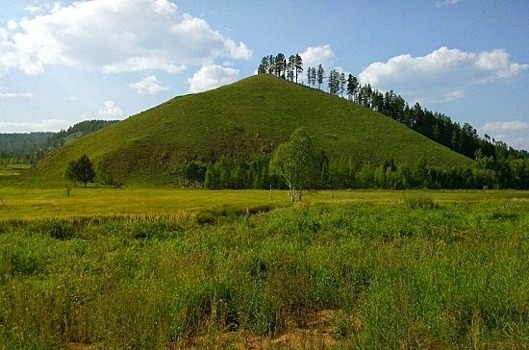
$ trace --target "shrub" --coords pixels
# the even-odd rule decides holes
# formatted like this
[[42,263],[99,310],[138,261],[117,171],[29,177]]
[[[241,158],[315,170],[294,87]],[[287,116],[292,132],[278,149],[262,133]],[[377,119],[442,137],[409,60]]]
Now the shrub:
[[410,209],[437,209],[438,205],[435,201],[430,195],[424,194],[420,194],[413,196],[409,197],[405,197],[403,202],[406,207]]
[[46,221],[38,222],[31,227],[30,230],[31,233],[42,234],[46,235],[52,238],[59,240],[68,240],[74,238],[76,235],[76,230],[74,226],[70,223],[62,221],[56,220],[48,220]]

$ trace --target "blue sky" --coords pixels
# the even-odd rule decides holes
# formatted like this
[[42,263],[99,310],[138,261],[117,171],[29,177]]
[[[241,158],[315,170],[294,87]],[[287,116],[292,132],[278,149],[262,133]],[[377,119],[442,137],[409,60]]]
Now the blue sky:
[[68,1],[0,0],[0,132],[57,131],[85,119],[123,119],[178,95],[200,92],[253,75],[262,56],[281,52],[287,55],[298,53],[302,56],[305,66],[323,64],[326,70],[337,69],[351,74],[383,91],[392,89],[411,103],[419,102],[424,107],[447,115],[461,124],[468,122],[482,135],[487,134],[516,148],[529,149],[529,3],[525,0],[343,0],[328,1],[258,0],[239,1],[189,0],[114,0]]

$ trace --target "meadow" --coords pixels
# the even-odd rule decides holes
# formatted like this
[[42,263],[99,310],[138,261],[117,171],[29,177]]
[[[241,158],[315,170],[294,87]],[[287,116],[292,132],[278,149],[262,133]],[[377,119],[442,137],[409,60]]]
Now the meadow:
[[84,189],[75,187],[68,196],[65,189],[29,189],[0,186],[0,349],[302,349],[529,349],[529,193],[518,191],[328,191],[307,194],[303,205],[290,206],[285,192],[178,190],[163,188]]
[[[8,186],[0,187],[0,221],[50,219],[64,219],[84,217],[152,217],[176,218],[206,211],[219,211],[232,209],[236,211],[244,211],[261,207],[270,208],[290,206],[287,191],[237,190],[205,191],[189,189],[178,189],[163,187],[130,187],[121,189],[73,187],[68,195],[66,187],[42,188]],[[304,199],[304,204],[309,205],[325,203],[339,204],[350,203],[392,204],[397,203],[408,197],[420,197],[425,195],[440,203],[461,202],[486,202],[525,201],[529,200],[529,193],[521,191],[404,191],[354,190],[350,191],[320,191],[308,193]]]
[[30,166],[26,164],[10,164],[8,165],[0,165],[0,178],[6,178],[20,175],[23,171],[28,169]]

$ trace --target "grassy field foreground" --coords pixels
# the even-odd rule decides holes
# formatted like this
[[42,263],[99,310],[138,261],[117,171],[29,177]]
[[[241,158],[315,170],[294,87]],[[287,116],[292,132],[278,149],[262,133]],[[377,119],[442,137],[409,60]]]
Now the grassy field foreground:
[[[47,211],[23,211],[17,219],[15,195],[7,189],[2,196],[0,235],[0,349],[90,349],[253,348],[468,349],[525,349],[529,343],[529,203],[524,192],[437,192],[433,193],[365,192],[325,192],[306,196],[311,205],[270,210],[275,204],[285,205],[285,193],[249,192],[229,192],[193,191],[198,199],[204,194],[218,210],[204,211],[206,204],[171,207],[172,199],[159,209],[134,212],[120,212],[117,207],[141,208],[140,201],[134,202],[132,193],[146,193],[144,200],[152,205],[160,201],[148,196],[169,196],[169,190],[117,190],[108,196],[125,196],[97,213],[97,203],[104,203],[101,190],[74,190],[72,196],[28,190],[28,206],[35,206],[40,192]],[[95,215],[89,220],[64,216],[58,208],[79,196],[87,196],[76,206],[67,207],[70,213]],[[192,196],[189,192],[173,192],[176,203],[188,202]],[[169,215],[175,210],[195,210],[196,216]],[[231,216],[218,198],[234,201]],[[254,214],[259,211],[245,209],[260,207],[270,211]],[[103,214],[128,214],[105,218]],[[186,195],[190,198],[185,201],[177,199]],[[54,210],[48,205],[55,198]]]

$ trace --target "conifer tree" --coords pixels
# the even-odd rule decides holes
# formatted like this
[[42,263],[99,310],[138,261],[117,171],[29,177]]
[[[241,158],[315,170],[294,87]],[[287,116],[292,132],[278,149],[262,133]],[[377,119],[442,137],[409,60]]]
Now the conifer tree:
[[276,76],[285,78],[286,60],[285,56],[283,53],[279,53],[275,56],[274,63],[274,64]]
[[316,73],[317,77],[318,88],[321,89],[321,87],[325,78],[326,78],[325,73],[325,71],[321,64],[319,64],[318,68]]
[[88,156],[85,154],[76,161],[71,161],[68,165],[66,171],[66,178],[74,182],[80,182],[84,184],[84,187],[87,187],[87,182],[93,182],[95,178],[95,172],[93,168],[93,165]]
[[296,54],[294,60],[295,81],[297,84],[298,80],[298,75],[302,73],[303,71],[303,64],[301,56],[298,54]]

